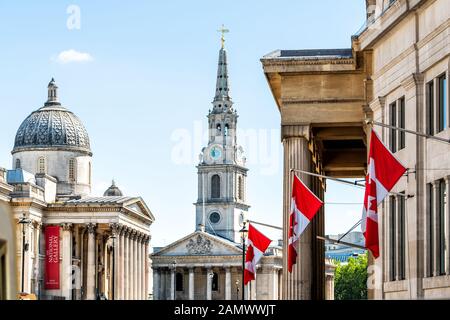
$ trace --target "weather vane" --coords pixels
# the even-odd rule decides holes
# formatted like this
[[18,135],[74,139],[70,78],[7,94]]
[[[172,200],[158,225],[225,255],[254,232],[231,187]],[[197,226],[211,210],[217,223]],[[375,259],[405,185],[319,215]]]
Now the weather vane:
[[222,23],[222,27],[218,30],[216,31],[221,32],[222,36],[221,37],[221,42],[222,48],[224,48],[225,38],[225,33],[231,32],[230,31],[230,30],[225,28],[225,27]]

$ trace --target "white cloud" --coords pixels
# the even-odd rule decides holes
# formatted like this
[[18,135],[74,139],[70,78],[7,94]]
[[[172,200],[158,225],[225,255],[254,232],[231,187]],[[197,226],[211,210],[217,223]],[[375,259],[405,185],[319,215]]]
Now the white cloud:
[[57,55],[56,61],[63,64],[74,62],[80,63],[81,62],[89,62],[93,60],[93,58],[89,53],[85,53],[77,51],[73,49],[69,49],[61,52]]

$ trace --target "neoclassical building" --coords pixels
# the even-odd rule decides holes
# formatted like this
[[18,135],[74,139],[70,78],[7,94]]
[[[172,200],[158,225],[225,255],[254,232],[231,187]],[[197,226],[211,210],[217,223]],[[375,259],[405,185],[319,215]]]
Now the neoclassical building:
[[[380,257],[375,260],[369,256],[369,297],[376,299],[429,299],[450,297],[450,176],[449,143],[437,139],[449,140],[450,136],[449,88],[448,83],[450,59],[450,0],[361,0],[366,7],[367,22],[351,39],[351,49],[277,50],[261,58],[265,75],[281,115],[282,141],[284,148],[284,240],[287,236],[291,172],[291,168],[344,178],[363,178],[367,170],[367,149],[369,132],[373,128],[395,155],[408,169],[408,174],[401,178],[393,190],[396,194],[388,196],[379,207]],[[322,298],[322,294],[317,295],[314,288],[321,288],[321,282],[317,281],[316,270],[323,265],[322,244],[315,236],[323,234],[323,228],[312,225],[299,249],[306,255],[292,275],[284,274],[283,299],[297,299]],[[303,176],[312,188],[316,188],[318,181]],[[407,133],[394,128],[410,130],[422,135]],[[355,223],[361,217],[355,215]]]
[[[53,79],[48,86],[48,99],[44,106],[31,113],[18,128],[12,153],[12,170],[0,169],[0,202],[7,207],[16,226],[16,246],[10,241],[6,251],[16,253],[17,279],[17,290],[34,294],[41,299],[147,299],[151,290],[149,286],[151,272],[149,262],[150,227],[154,220],[154,216],[141,197],[124,196],[114,182],[102,197],[91,196],[92,180],[92,154],[88,133],[79,118],[59,102],[56,84]],[[2,222],[8,222],[1,217]]]
[[[198,197],[196,203],[196,231],[163,248],[155,248],[152,260],[155,299],[219,300],[242,299],[242,248],[240,231],[243,222],[247,217],[249,206],[246,201],[246,184],[247,174],[246,161],[243,148],[237,144],[236,128],[238,115],[231,101],[228,75],[227,54],[222,41],[222,47],[219,52],[217,79],[213,107],[208,114],[209,142],[202,150],[197,168],[198,178]],[[256,280],[246,287],[244,294],[247,299],[278,299],[280,295],[281,271],[281,248],[277,244],[270,247],[257,268]]]

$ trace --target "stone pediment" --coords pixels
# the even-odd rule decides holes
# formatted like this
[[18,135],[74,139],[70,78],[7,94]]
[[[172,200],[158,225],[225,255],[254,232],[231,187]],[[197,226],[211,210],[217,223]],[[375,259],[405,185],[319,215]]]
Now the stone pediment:
[[241,249],[237,247],[233,242],[204,232],[197,231],[165,247],[153,255],[158,256],[202,256],[225,255],[238,255],[242,254]]

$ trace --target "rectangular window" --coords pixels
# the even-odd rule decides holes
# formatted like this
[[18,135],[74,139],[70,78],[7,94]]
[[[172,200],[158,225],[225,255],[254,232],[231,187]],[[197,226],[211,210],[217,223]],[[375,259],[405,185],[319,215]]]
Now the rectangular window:
[[390,252],[390,263],[389,280],[391,281],[395,281],[396,279],[396,248],[397,244],[396,237],[397,234],[396,229],[396,201],[395,196],[390,196],[390,203],[389,201],[390,208],[389,212],[390,222],[390,246],[389,244]]
[[434,260],[434,246],[433,242],[434,236],[434,226],[433,211],[434,209],[433,186],[430,182],[427,185],[427,191],[428,205],[427,212],[428,220],[427,218],[428,226],[427,248],[428,252],[428,265],[429,267],[427,276],[433,276]]
[[74,160],[73,158],[69,160],[69,182],[74,182],[75,180],[75,158]]
[[448,123],[447,100],[447,82],[446,75],[443,75],[438,78],[437,94],[438,112],[438,132],[440,132],[444,130],[448,127]]
[[46,173],[45,166],[45,159],[44,157],[40,157],[38,161],[38,168],[39,166],[38,171],[40,173]]
[[[389,111],[390,109],[390,125],[392,126],[396,126],[397,124],[397,111],[396,102],[395,102],[390,105]],[[392,152],[395,153],[397,150],[397,130],[395,129],[391,129],[390,132],[390,147]]]
[[[404,129],[405,129],[405,102],[405,98],[403,97],[398,100],[398,127]],[[398,144],[399,146],[399,150],[403,149],[406,145],[405,136],[405,132],[401,131],[399,131],[399,140]]]
[[[406,198],[401,195],[398,199],[398,214],[399,232],[398,230],[399,236],[399,262],[398,260],[399,268],[399,280],[404,280],[406,277],[406,255],[405,244],[407,240],[406,235],[406,221],[405,217],[406,211],[405,213]],[[404,191],[400,193],[405,194]]]
[[438,265],[439,274],[441,275],[445,274],[445,253],[446,249],[445,244],[445,225],[446,221],[445,217],[446,197],[446,185],[443,179],[439,181],[438,188],[439,196],[438,201],[439,201],[437,209],[438,217],[437,216],[438,222],[438,230],[435,230],[438,232],[439,254],[439,267]]

